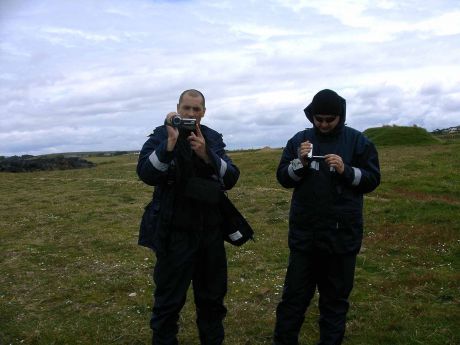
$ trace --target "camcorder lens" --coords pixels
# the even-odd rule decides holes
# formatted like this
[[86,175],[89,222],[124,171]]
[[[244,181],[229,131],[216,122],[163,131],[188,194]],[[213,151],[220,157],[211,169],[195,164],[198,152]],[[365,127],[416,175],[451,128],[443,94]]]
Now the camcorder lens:
[[172,126],[175,127],[179,127],[181,124],[182,120],[180,116],[173,116],[170,121]]

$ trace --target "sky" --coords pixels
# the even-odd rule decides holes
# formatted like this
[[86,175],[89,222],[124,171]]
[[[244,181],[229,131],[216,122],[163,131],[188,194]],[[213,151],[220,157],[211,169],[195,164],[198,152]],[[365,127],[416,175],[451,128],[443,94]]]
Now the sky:
[[156,0],[0,0],[0,156],[91,151],[139,150],[153,129],[162,124],[167,113],[176,109],[179,94],[186,89],[198,89],[206,95],[206,113],[202,123],[222,133],[228,150],[283,146],[295,133],[311,125],[302,111],[318,91],[327,88],[334,90],[347,100],[347,125],[359,130],[386,125],[419,126],[429,131],[460,125],[460,1],[374,0],[236,0],[232,1]]

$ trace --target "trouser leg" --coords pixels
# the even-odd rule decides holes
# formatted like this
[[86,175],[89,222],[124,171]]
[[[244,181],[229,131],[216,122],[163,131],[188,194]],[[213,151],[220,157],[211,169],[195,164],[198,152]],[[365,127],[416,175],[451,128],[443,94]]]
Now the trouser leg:
[[276,322],[274,334],[274,345],[298,345],[298,337],[305,315],[305,313],[315,292],[316,286],[316,277],[314,265],[314,258],[312,254],[295,251],[291,251],[283,290],[282,299],[277,308],[276,315]]
[[221,345],[224,339],[224,332],[223,321],[227,311],[223,301],[227,291],[227,262],[225,249],[221,233],[217,231],[212,231],[207,233],[197,256],[197,261],[193,278],[193,286],[197,317],[196,321],[199,333],[200,341],[202,345]]
[[318,280],[318,289],[320,294],[319,303],[320,316],[319,320],[320,334],[320,341],[318,345],[341,345],[345,333],[346,319],[346,315],[349,308],[348,298],[352,290],[353,285],[356,260],[356,254],[350,255],[331,255],[325,256],[322,260],[323,264],[323,268],[320,272]]
[[186,300],[186,296],[192,277],[194,261],[193,262],[194,249],[190,247],[186,234],[180,233],[174,233],[167,255],[163,256],[158,256],[154,271],[154,280],[155,286],[153,311],[150,325],[153,332],[153,337],[152,344],[157,345],[178,345],[177,339],[179,314]]

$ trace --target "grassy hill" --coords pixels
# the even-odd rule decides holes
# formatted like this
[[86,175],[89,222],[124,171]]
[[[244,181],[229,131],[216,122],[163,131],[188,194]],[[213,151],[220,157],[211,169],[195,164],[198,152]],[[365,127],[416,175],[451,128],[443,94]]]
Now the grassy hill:
[[[122,155],[114,157],[91,157],[91,161],[100,164],[91,169],[23,173],[0,173],[0,322],[0,344],[23,344],[27,345],[72,344],[150,344],[151,333],[148,324],[152,302],[152,268],[156,258],[151,251],[137,245],[138,226],[143,209],[151,197],[152,188],[140,182],[135,173],[136,155]],[[460,313],[460,222],[460,141],[449,145],[403,146],[384,146],[379,149],[382,174],[382,186],[365,198],[365,238],[358,260],[344,345],[437,345],[460,344],[458,317]],[[228,194],[255,229],[257,240],[238,248],[227,246],[229,279],[227,299],[226,345],[270,345],[275,318],[275,308],[280,299],[289,251],[287,244],[288,214],[291,191],[280,187],[275,178],[275,171],[281,154],[281,150],[254,150],[229,153],[241,170],[240,181]],[[180,345],[198,344],[191,290],[180,319]],[[317,296],[307,314],[301,333],[300,344],[313,344],[318,340],[317,318]]]
[[378,146],[410,145],[424,145],[436,143],[440,143],[440,140],[422,128],[418,127],[392,126],[384,126],[382,127],[365,129],[364,134]]

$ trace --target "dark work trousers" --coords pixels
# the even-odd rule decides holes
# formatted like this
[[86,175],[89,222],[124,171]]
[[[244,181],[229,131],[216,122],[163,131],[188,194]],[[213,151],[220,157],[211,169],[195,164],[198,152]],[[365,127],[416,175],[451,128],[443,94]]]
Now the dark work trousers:
[[319,320],[320,338],[318,345],[341,345],[345,331],[346,316],[349,306],[348,298],[352,290],[356,260],[356,254],[348,254],[344,255],[316,252],[310,253],[291,250],[287,272],[284,285],[282,299],[277,308],[276,315],[276,321],[273,345],[298,345],[298,338],[301,327],[304,320],[306,311],[315,293],[317,286],[319,293],[319,306],[320,316]]
[[186,301],[187,291],[192,281],[196,311],[196,321],[201,345],[219,345],[223,343],[224,335],[223,320],[227,311],[223,303],[227,290],[227,264],[225,248],[221,231],[217,228],[207,231],[172,231],[171,237],[166,256],[158,256],[154,271],[154,280],[155,286],[153,311],[150,325],[153,331],[152,345],[178,345],[177,339],[179,314]]

